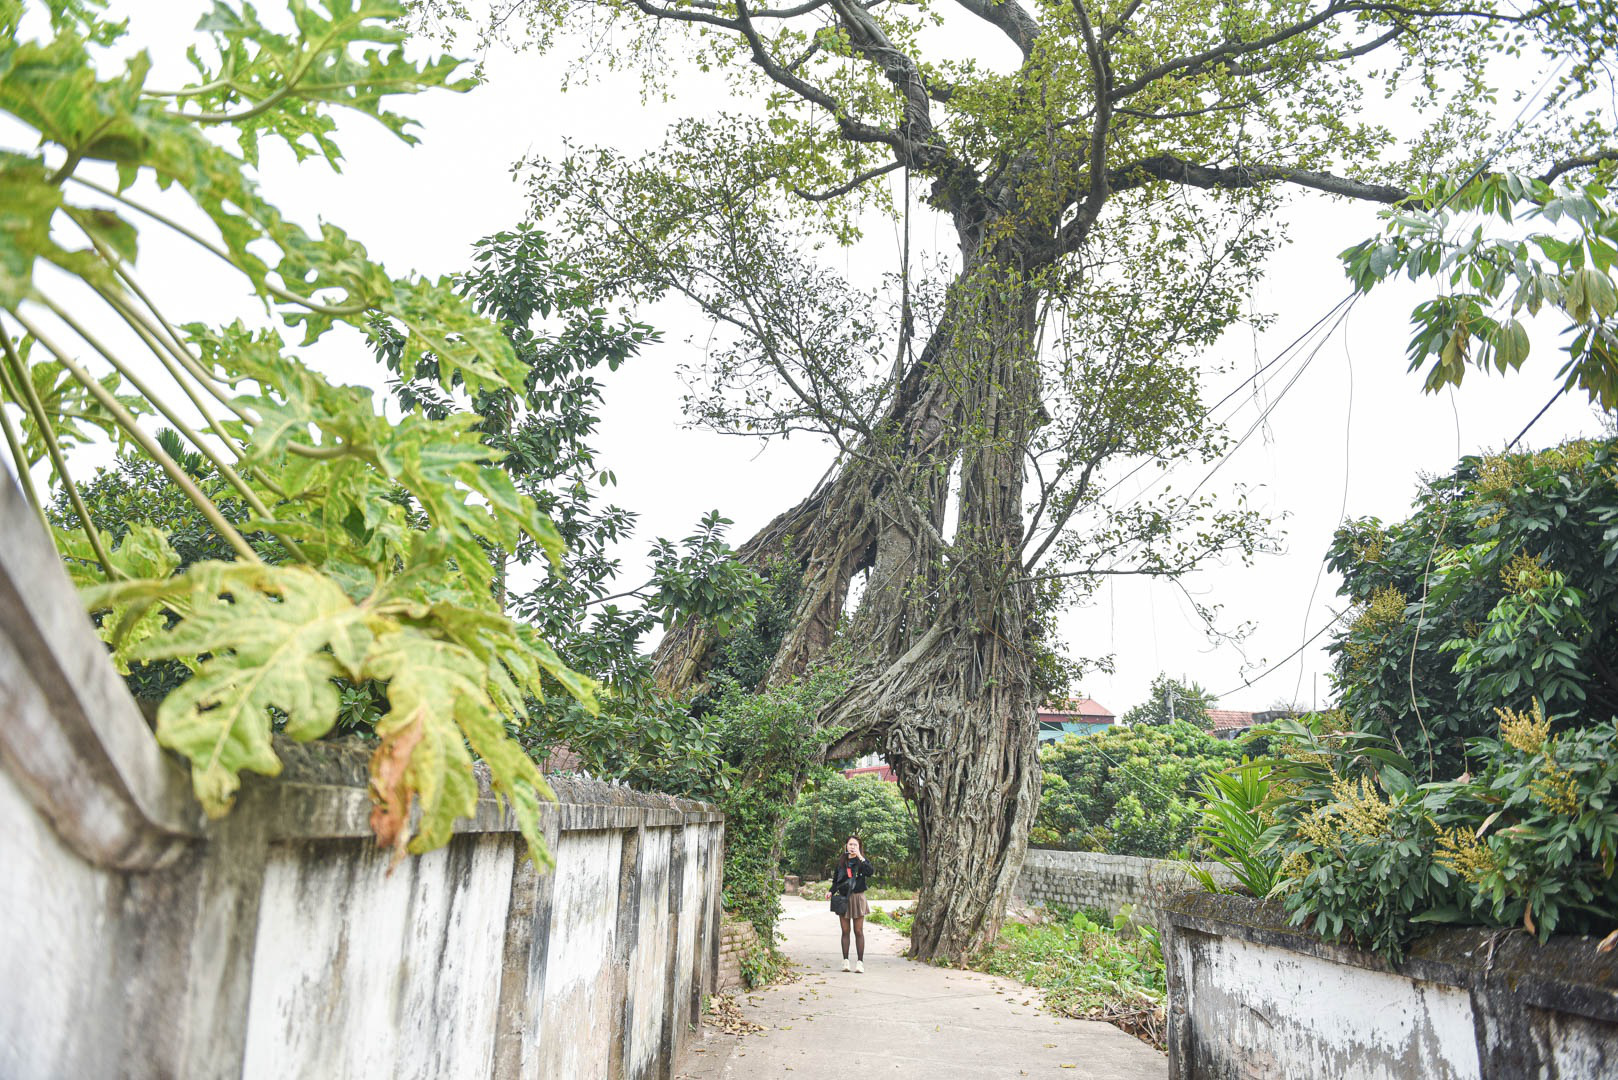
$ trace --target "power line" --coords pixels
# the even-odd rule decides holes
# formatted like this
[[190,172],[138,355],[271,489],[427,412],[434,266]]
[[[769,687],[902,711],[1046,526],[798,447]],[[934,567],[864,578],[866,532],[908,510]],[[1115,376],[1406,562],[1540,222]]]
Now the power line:
[[1343,616],[1338,614],[1308,638],[1296,649],[1252,678],[1243,680],[1239,685],[1214,697],[1221,699],[1243,689],[1250,687],[1267,676],[1282,668],[1293,658],[1300,654],[1341,620]]
[[1529,431],[1548,411],[1551,406],[1565,393],[1565,386],[1558,389],[1527,424],[1508,444],[1506,449],[1509,453],[1518,443]]

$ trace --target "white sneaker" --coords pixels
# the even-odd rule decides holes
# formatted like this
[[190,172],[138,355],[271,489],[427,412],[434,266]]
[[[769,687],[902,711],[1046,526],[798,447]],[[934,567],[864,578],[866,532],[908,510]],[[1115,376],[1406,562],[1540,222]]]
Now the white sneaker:
[[845,957],[842,962],[842,971],[847,972],[851,970],[849,960]]
[[864,971],[863,961],[857,961],[854,968],[855,973],[863,973]]

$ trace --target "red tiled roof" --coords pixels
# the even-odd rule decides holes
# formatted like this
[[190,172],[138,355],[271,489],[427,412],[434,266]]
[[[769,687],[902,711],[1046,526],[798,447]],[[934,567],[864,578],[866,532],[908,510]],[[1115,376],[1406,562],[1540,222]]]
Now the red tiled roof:
[[1217,731],[1246,729],[1253,726],[1255,722],[1255,713],[1248,711],[1217,709],[1206,710],[1212,723],[1212,730]]
[[1082,698],[1058,704],[1047,704],[1038,710],[1041,718],[1057,716],[1068,717],[1079,717],[1091,723],[1111,722],[1116,716],[1103,705],[1090,698]]
[[845,778],[851,778],[862,775],[874,775],[880,780],[888,782],[897,782],[896,774],[890,765],[884,764],[880,765],[852,768],[842,770]]

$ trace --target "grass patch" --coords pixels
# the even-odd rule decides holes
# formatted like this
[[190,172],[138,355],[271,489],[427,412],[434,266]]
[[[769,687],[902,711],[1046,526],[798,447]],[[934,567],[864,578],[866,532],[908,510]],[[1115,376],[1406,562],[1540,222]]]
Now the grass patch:
[[872,909],[866,921],[890,927],[908,936],[910,932],[914,915],[913,908],[898,908],[891,912],[881,909]]
[[[992,946],[969,959],[965,967],[1010,978],[1044,991],[1044,1008],[1062,1016],[1106,1021],[1160,1050],[1164,1050],[1166,985],[1159,935],[1150,927],[1129,928],[1121,918],[1115,926],[1101,912],[1046,909],[1045,920],[1037,924],[1008,923]],[[892,912],[873,911],[869,920],[909,934],[913,921],[913,909],[900,908]]]
[[1132,931],[1098,921],[1085,913],[1052,911],[1052,920],[1038,925],[1008,924],[992,947],[972,959],[972,968],[1009,977],[1044,990],[1047,1009],[1070,1017],[1108,1021],[1158,1049],[1164,1051],[1166,984],[1159,937],[1154,929],[1145,926]]

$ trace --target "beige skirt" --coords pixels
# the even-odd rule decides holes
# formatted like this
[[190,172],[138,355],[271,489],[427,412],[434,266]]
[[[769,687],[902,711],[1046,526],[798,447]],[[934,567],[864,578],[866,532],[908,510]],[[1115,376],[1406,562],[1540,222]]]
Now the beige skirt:
[[850,918],[866,918],[870,911],[870,904],[864,892],[856,892],[849,895],[849,909],[848,914]]

